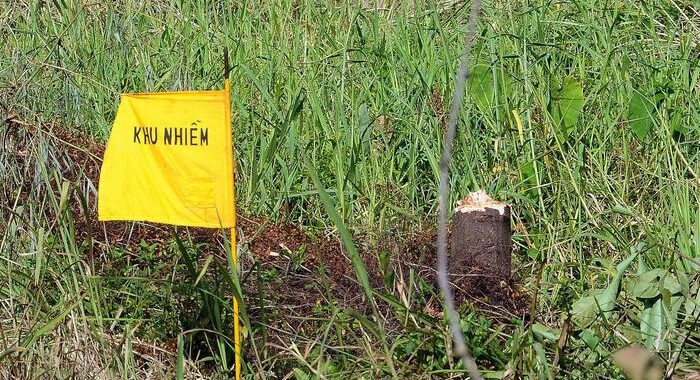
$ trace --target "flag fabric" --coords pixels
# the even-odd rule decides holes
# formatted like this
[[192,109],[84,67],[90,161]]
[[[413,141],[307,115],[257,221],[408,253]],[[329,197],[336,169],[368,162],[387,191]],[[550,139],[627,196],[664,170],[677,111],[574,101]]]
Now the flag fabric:
[[224,91],[196,91],[161,93],[123,94],[105,152],[100,175],[98,199],[98,219],[102,221],[131,220],[199,227],[228,228],[235,226],[231,123],[230,118],[229,83],[227,80]]

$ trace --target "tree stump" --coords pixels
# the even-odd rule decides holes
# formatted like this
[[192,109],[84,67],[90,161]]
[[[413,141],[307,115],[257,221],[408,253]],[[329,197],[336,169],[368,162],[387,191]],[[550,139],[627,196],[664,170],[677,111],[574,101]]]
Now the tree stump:
[[507,284],[511,277],[511,253],[512,249],[510,221],[510,208],[507,204],[494,200],[483,191],[479,191],[471,193],[457,205],[453,218],[451,232],[451,246],[449,258],[451,277],[457,278],[472,277],[480,277],[490,279],[485,283],[500,284],[502,280]]

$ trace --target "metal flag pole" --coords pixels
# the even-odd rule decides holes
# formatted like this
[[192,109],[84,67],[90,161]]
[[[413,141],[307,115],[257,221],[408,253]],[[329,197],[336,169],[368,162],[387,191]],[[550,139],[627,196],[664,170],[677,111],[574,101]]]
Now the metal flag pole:
[[[235,362],[235,376],[236,380],[241,380],[241,345],[239,319],[239,306],[237,298],[234,293],[233,297],[234,323],[234,340]],[[236,238],[236,230],[234,226],[230,231],[231,237],[231,255],[234,268],[237,272],[237,261]]]
[[[241,339],[240,332],[239,309],[239,304],[234,292],[232,297],[233,307],[234,339],[235,365],[235,380],[241,380],[241,364],[242,360],[241,355]],[[233,269],[234,271],[238,271],[238,260],[236,240],[236,231],[235,222],[234,225],[230,230],[231,257]],[[230,96],[230,69],[228,48],[224,46],[225,86],[225,91],[228,96]],[[233,204],[234,220],[235,221],[235,191],[233,192],[234,200]],[[229,107],[229,124],[230,126],[230,104]]]

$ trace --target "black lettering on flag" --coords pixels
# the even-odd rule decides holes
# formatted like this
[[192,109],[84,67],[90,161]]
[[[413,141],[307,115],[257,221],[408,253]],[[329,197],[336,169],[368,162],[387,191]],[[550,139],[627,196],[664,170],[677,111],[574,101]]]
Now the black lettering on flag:
[[164,128],[164,144],[167,145],[171,145],[172,143],[172,129],[171,127],[168,127]]
[[196,137],[195,132],[198,130],[195,128],[190,128],[189,131],[190,135],[189,137],[190,145],[197,145]]
[[175,137],[174,144],[177,145],[182,145],[183,139],[183,133],[182,128],[175,128]]
[[151,128],[143,127],[142,128],[142,129],[144,144],[149,144],[151,141]]
[[157,144],[158,140],[158,129],[157,127],[155,128],[148,128],[151,129],[152,135],[151,144]]
[[208,145],[208,128],[201,128],[200,131],[200,145]]
[[[198,146],[208,146],[209,142],[209,132],[208,128],[196,127],[162,127],[163,131],[163,145]],[[159,142],[159,127],[135,126],[133,130],[133,143],[155,145]]]

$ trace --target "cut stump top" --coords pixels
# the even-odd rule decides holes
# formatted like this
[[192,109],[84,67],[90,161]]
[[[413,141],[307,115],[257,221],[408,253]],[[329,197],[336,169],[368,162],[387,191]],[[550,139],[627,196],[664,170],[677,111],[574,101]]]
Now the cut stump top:
[[508,205],[502,202],[495,200],[492,198],[482,190],[478,190],[478,191],[470,193],[467,197],[459,201],[457,206],[454,211],[456,212],[467,213],[475,211],[486,211],[487,208],[497,210],[501,215],[505,215]]

